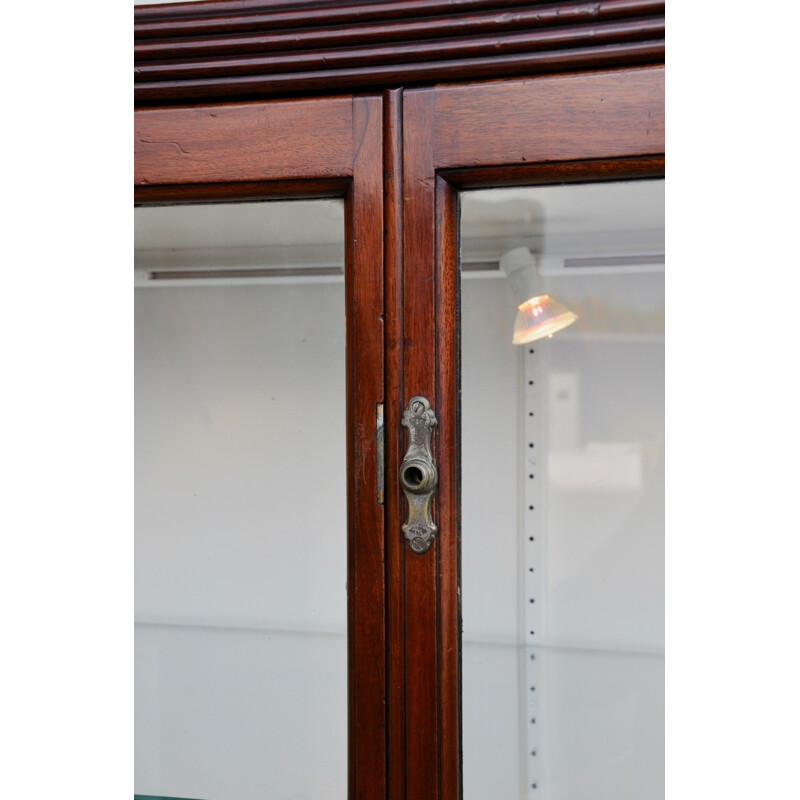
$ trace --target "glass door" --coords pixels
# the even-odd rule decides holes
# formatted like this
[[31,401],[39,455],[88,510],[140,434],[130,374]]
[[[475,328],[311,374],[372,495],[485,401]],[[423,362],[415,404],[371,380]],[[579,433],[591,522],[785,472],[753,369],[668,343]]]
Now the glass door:
[[[431,445],[438,477],[431,518],[436,528],[433,546],[420,555],[407,546],[394,563],[403,613],[389,635],[405,659],[404,681],[390,698],[403,702],[406,713],[390,729],[390,769],[397,764],[394,799],[656,797],[663,789],[663,188],[663,67],[644,67],[422,88],[403,95],[402,282],[414,295],[402,305],[404,404],[418,394],[430,399],[438,421]],[[407,508],[401,502],[387,509],[388,530],[400,530]]]
[[664,185],[658,180],[541,186],[464,192],[461,204],[461,524],[463,797],[467,800],[483,798],[572,800],[660,798],[664,791]]
[[268,797],[383,799],[386,779],[385,558],[379,427],[384,400],[382,103],[379,96],[334,97],[150,108],[136,110],[136,722],[136,794],[204,800]]
[[188,798],[347,797],[347,481],[344,247],[344,203],[339,200],[138,208],[136,212],[136,420],[135,790],[139,795]]
[[[491,199],[505,241],[469,254],[474,239],[502,239],[497,230],[480,233],[460,192],[489,188],[637,180],[663,176],[663,68],[648,67],[391,91],[380,97],[274,101],[207,108],[141,110],[137,132],[140,195],[148,202],[343,196],[344,250],[347,650],[347,796],[373,800],[449,800],[479,796],[526,796],[529,791],[573,792],[572,777],[593,782],[594,770],[638,769],[643,762],[620,754],[634,737],[617,716],[619,752],[598,751],[591,698],[612,696],[585,683],[613,679],[598,666],[605,653],[657,665],[660,656],[655,605],[615,623],[616,610],[641,601],[640,585],[658,570],[651,562],[625,584],[616,571],[600,582],[585,561],[616,558],[631,535],[639,494],[657,486],[657,383],[636,383],[637,346],[651,375],[658,374],[658,290],[614,279],[639,275],[609,268],[636,267],[647,279],[664,274],[653,250],[604,251],[616,234],[587,223],[588,207],[608,211],[613,201],[540,194],[522,201],[527,228],[522,233],[501,216],[505,200]],[[287,297],[268,311],[292,337],[278,340],[292,377],[276,387],[266,381],[255,413],[336,365],[336,356],[325,346],[323,360],[304,352],[308,324],[332,345],[337,337],[319,317],[327,303]],[[522,720],[547,718],[528,714],[529,697],[541,698],[545,683],[531,685],[521,664],[542,647],[550,703],[557,711],[547,732],[548,767],[538,773],[525,759],[538,757]],[[540,265],[548,303],[530,303],[515,338],[513,294],[531,281],[520,270],[527,258]],[[301,528],[315,530],[319,520],[317,481],[337,478],[324,470],[306,492],[269,494],[264,514],[288,497],[303,505]],[[550,350],[517,346],[546,312],[552,320]],[[276,603],[303,593],[293,578],[270,561]],[[234,429],[215,446],[222,457],[235,442],[251,452],[254,471],[262,469],[256,443]],[[308,575],[314,602],[326,604],[320,619],[333,623],[337,607],[320,593],[337,580]],[[239,354],[236,338],[210,370],[229,378]],[[276,480],[299,475],[287,463],[291,446],[263,471]],[[299,439],[306,428],[290,413],[275,434],[280,442]],[[211,304],[242,323],[250,295]],[[193,359],[221,346],[203,316],[193,321],[207,347]],[[516,657],[482,673],[493,646],[513,648]],[[608,589],[609,613],[584,605],[583,579],[593,599]],[[243,549],[242,566],[262,575],[266,556]],[[299,631],[309,618],[289,601],[286,618]],[[235,610],[256,625],[269,626],[247,603]],[[262,488],[249,478],[228,483],[231,493]],[[568,249],[553,246],[552,235],[580,234]],[[501,284],[499,264],[513,252],[511,276]],[[310,442],[299,460],[308,471],[318,444]],[[257,313],[249,319],[261,336],[273,333]],[[245,599],[257,591],[231,579],[228,584]],[[310,399],[304,413],[318,414],[323,392]],[[627,697],[620,700],[634,718],[643,707]],[[291,557],[315,560],[311,542]],[[541,466],[523,472],[531,447]],[[215,504],[207,503],[199,516],[218,519]],[[608,495],[594,484],[613,473]],[[529,569],[542,584],[529,594]],[[302,225],[313,240],[319,220]],[[292,792],[331,791],[311,784]],[[338,759],[327,740],[324,761]],[[571,724],[575,703],[586,716]],[[269,439],[258,419],[256,439]],[[260,344],[252,353],[271,364]],[[274,769],[294,769],[288,757]],[[599,523],[585,536],[586,519]]]

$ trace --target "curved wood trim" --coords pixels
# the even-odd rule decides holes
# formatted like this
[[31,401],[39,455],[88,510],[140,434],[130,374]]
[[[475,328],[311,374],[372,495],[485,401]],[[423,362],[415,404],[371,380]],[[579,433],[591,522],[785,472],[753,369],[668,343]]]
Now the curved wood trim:
[[493,35],[500,47],[506,35],[516,31],[532,31],[554,27],[565,29],[588,24],[598,27],[612,22],[639,21],[652,17],[663,21],[663,8],[659,9],[660,4],[649,2],[632,9],[629,0],[605,0],[601,3],[564,3],[531,9],[505,10],[498,12],[460,15],[452,10],[446,16],[385,21],[360,20],[349,26],[313,26],[306,29],[276,30],[264,28],[252,33],[232,34],[217,36],[182,36],[173,28],[165,29],[163,38],[135,38],[134,54],[137,61],[219,57],[225,55],[240,57],[246,54],[318,50],[331,54],[342,48],[373,46],[379,43],[403,44],[444,38],[459,41],[474,36]]
[[315,50],[246,57],[242,56],[170,61],[146,61],[135,68],[135,78],[137,82],[271,73],[278,74],[307,71],[320,71],[372,65],[408,63],[414,61],[440,61],[542,51],[557,47],[596,46],[664,38],[664,19],[655,17],[644,20],[624,21],[601,26],[585,25],[570,28],[550,28],[528,32],[507,34],[500,42],[494,34],[463,39],[443,39],[364,47],[352,47],[338,51]]
[[[594,15],[609,12],[603,6],[615,9],[617,13],[631,17],[663,12],[664,0],[617,0],[601,2],[543,0],[389,0],[385,2],[345,2],[340,0],[277,0],[209,0],[205,2],[137,6],[134,10],[135,38],[165,38],[227,34],[257,31],[296,29],[336,26],[352,28],[367,22],[443,17],[498,10],[505,14],[518,8],[538,7],[544,19],[556,10],[567,22],[573,13]],[[660,12],[652,11],[660,6]]]
[[536,5],[538,0],[389,0],[376,2],[329,0],[205,0],[193,4],[178,3],[151,5],[135,7],[134,16],[137,33],[141,35],[158,35],[168,25],[173,31],[178,24],[186,32],[201,35],[224,29],[248,30],[255,28],[299,28],[317,25],[352,25],[364,20],[383,20],[424,16],[437,16],[460,11],[471,11],[522,5]]
[[[141,105],[169,102],[182,103],[235,97],[249,98],[439,83],[449,81],[664,62],[664,3],[659,0],[607,0],[540,3],[490,0],[422,3],[417,0],[400,0],[388,3],[340,3],[311,8],[295,4],[265,12],[262,4],[189,3],[170,7],[142,7],[137,10],[134,74],[134,101]],[[240,9],[225,16],[222,9]]]
[[638,43],[574,49],[562,51],[425,63],[397,64],[389,66],[298,73],[142,83],[137,85],[134,94],[140,104],[178,101],[195,102],[224,97],[246,97],[345,90],[349,88],[391,87],[503,77],[658,63],[664,60],[664,42],[649,41]]

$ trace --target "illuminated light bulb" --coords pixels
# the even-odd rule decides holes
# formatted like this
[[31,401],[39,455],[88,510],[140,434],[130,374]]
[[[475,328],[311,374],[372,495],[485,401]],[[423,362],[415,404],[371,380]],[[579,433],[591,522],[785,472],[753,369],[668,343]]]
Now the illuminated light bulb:
[[514,323],[513,344],[522,345],[545,337],[552,338],[553,334],[565,328],[577,319],[577,315],[555,299],[541,292],[541,283],[533,256],[527,247],[519,247],[504,254],[500,260],[500,267],[507,275],[512,292],[518,305],[518,312]]
[[519,305],[514,325],[512,344],[525,344],[544,337],[552,338],[553,334],[572,324],[578,318],[575,314],[559,302],[548,295],[540,295],[529,299]]

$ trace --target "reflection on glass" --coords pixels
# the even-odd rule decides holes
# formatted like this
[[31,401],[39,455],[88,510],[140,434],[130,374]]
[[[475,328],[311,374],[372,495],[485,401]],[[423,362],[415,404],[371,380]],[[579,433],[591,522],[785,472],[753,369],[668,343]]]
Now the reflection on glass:
[[[551,800],[650,800],[664,795],[664,301],[663,181],[477,191],[462,196],[462,433],[463,763],[465,800],[536,798]],[[555,297],[578,317],[573,324],[550,337],[515,347],[511,342],[517,308],[512,286],[498,265],[504,253],[525,247],[534,255],[543,292]],[[485,530],[493,531],[487,548]]]
[[559,301],[547,294],[543,293],[543,285],[537,269],[535,260],[528,247],[518,247],[504,254],[500,259],[500,268],[506,275],[517,306],[512,343],[519,345],[531,342],[546,337],[551,337],[576,321],[577,316]]
[[136,794],[222,800],[280,797],[326,800],[346,797],[346,539],[343,209],[337,201],[136,209],[135,398],[136,467],[135,788]]

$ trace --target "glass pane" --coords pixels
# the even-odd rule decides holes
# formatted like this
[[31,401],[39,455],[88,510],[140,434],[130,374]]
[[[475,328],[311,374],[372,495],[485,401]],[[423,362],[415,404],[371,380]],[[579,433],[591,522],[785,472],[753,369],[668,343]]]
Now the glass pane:
[[294,202],[145,208],[136,209],[135,372],[136,584],[135,623],[135,792],[139,795],[226,800],[272,797],[328,800],[346,797],[346,504],[344,256],[343,206],[339,201]]
[[462,196],[462,437],[463,767],[465,800],[544,798],[548,800],[647,800],[664,797],[664,186],[663,180],[469,192]]

